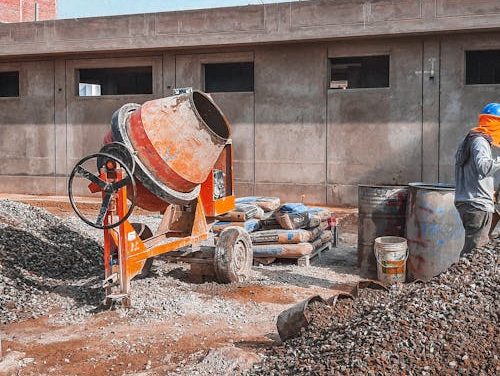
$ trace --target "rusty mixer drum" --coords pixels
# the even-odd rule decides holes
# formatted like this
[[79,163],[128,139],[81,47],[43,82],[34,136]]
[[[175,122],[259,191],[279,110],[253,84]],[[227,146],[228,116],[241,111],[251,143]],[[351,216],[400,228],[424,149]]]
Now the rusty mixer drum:
[[136,205],[147,210],[162,211],[170,204],[187,204],[196,199],[200,191],[200,186],[207,178],[230,136],[230,127],[228,121],[214,102],[205,94],[199,91],[150,101],[142,105],[128,104],[116,111],[111,122],[111,132],[104,141],[120,141],[135,152],[136,170],[134,174],[139,181]]

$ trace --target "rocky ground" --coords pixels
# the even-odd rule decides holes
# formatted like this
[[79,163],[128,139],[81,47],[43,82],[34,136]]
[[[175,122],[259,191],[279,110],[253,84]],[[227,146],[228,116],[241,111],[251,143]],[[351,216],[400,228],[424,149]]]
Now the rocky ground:
[[312,324],[301,335],[269,350],[264,361],[254,366],[251,375],[394,375],[498,375],[500,371],[499,353],[500,343],[500,331],[498,317],[500,310],[499,264],[500,242],[497,241],[461,260],[447,271],[429,282],[394,286],[386,292],[382,290],[362,290],[360,297],[354,301],[346,300],[339,301],[334,307],[322,307],[313,312]]
[[[59,202],[46,205],[57,217],[42,209],[9,200],[0,200],[0,325],[4,359],[0,364],[0,374],[51,375],[125,374],[130,375],[220,375],[228,372],[240,373],[260,359],[260,351],[277,340],[275,321],[281,311],[312,294],[330,295],[336,282],[359,280],[355,266],[356,252],[352,245],[335,249],[307,268],[286,264],[255,267],[251,281],[223,286],[213,282],[199,284],[190,282],[188,265],[170,263],[161,258],[156,259],[150,277],[132,281],[132,309],[103,310],[99,303],[102,298],[102,235],[73,216],[67,204]],[[154,229],[159,224],[159,215],[139,215],[131,221],[144,222]],[[45,202],[40,200],[31,203],[44,208]]]

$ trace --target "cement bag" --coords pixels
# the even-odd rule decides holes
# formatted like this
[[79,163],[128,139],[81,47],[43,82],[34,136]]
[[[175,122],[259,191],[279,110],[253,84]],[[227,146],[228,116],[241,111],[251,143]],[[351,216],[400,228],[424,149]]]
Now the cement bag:
[[236,201],[237,204],[244,203],[257,205],[261,208],[266,212],[274,211],[279,208],[280,204],[280,199],[277,197],[266,197],[251,196],[247,197],[237,198]]
[[291,230],[296,229],[308,227],[309,223],[309,215],[307,212],[299,213],[285,213],[277,212],[275,215],[277,221],[283,229],[287,229]]
[[308,213],[309,217],[308,229],[309,228],[314,228],[320,226],[321,222],[321,219],[319,215],[313,214]]
[[278,222],[274,215],[272,215],[272,216],[266,219],[265,218],[260,221],[261,227],[262,230],[266,230],[281,229],[281,225]]
[[219,233],[226,228],[232,226],[236,226],[244,228],[248,233],[255,231],[259,229],[260,225],[259,221],[256,219],[250,219],[244,222],[229,222],[221,221],[217,222],[213,225],[212,230],[215,234]]
[[311,236],[310,232],[306,230],[284,230],[271,230],[254,232],[251,236],[252,242],[254,244],[261,243],[259,244],[266,243],[294,244],[295,244],[309,241]]
[[311,209],[302,203],[285,203],[279,208],[279,212],[284,213],[293,213],[297,214],[307,212]]
[[257,245],[252,246],[254,257],[263,257],[286,258],[297,258],[312,253],[314,249],[312,243],[301,243],[297,244],[279,244]]
[[333,235],[331,231],[325,231],[321,234],[320,238],[323,245],[324,244],[333,240]]
[[231,221],[239,222],[243,222],[248,220],[252,218],[256,218],[259,219],[263,217],[264,211],[259,207],[255,205],[247,204],[237,204],[234,210],[224,214],[216,217],[218,219],[224,221],[233,222]]
[[310,208],[308,211],[310,214],[319,216],[321,221],[327,221],[332,215],[330,211],[326,209],[322,208]]
[[318,238],[314,241],[310,243],[312,246],[314,250],[320,249],[322,245],[323,245],[321,237]]
[[[266,218],[265,211],[260,207],[256,205],[250,205],[252,206],[256,209],[255,210],[254,218],[258,219],[262,219]],[[240,205],[237,205],[237,209],[239,206]]]
[[323,221],[319,224],[318,228],[322,230],[320,231],[324,231],[330,228],[330,226],[328,222],[329,221]]
[[310,233],[309,241],[313,241],[319,237],[322,234],[323,230],[319,227],[315,227],[315,228],[306,230]]

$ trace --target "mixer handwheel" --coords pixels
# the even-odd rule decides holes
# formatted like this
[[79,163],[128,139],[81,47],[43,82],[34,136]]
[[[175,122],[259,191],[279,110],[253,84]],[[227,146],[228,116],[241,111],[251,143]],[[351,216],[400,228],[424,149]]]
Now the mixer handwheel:
[[[129,167],[118,158],[110,154],[99,152],[83,158],[76,164],[71,173],[68,182],[68,193],[70,202],[73,209],[80,219],[94,228],[103,229],[110,229],[118,226],[128,219],[132,212],[135,205],[137,189],[133,174]],[[73,184],[76,176],[86,178],[101,191],[104,192],[102,203],[95,221],[90,220],[80,211],[75,201],[73,190]],[[109,208],[113,196],[126,186],[131,187],[131,195],[128,196],[131,203],[125,215],[116,222],[105,225],[104,220]],[[119,180],[111,183],[103,180],[98,176],[99,172],[95,174],[83,167],[85,163],[92,159],[96,159],[97,170],[105,169],[109,172],[121,167],[125,173],[125,177]]]
[[240,282],[245,281],[249,277],[253,261],[252,243],[249,234],[243,229],[239,227],[228,227],[221,232],[215,248],[214,263],[215,273],[218,281],[223,283]]

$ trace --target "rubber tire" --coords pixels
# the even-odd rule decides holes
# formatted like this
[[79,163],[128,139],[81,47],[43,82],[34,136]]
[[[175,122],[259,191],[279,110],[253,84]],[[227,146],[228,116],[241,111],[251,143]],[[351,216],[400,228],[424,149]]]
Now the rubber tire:
[[221,283],[229,283],[246,281],[249,278],[253,262],[253,254],[251,238],[245,230],[239,227],[228,227],[221,232],[215,248],[214,259],[214,267],[217,281]]
[[[154,235],[153,234],[150,228],[146,225],[142,223],[131,223],[132,226],[141,240],[145,240],[150,238]],[[151,268],[153,264],[153,258],[151,257],[146,260],[140,274],[137,275],[137,277],[142,278],[147,277],[150,273]]]

